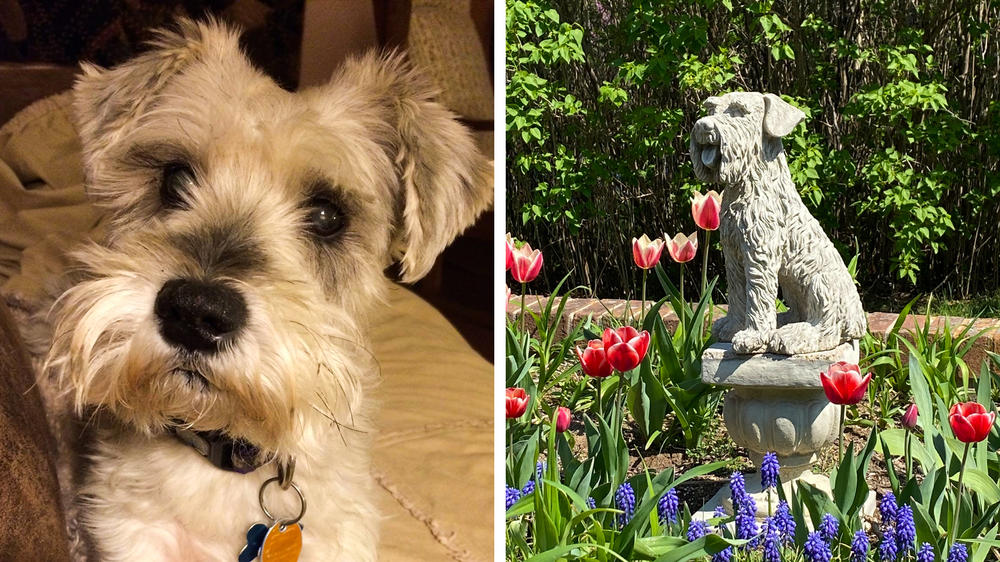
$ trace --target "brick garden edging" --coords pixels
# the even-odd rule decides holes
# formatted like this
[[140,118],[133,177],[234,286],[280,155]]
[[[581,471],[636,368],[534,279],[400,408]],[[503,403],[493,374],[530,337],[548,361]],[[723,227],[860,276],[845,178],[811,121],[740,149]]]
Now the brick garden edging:
[[[640,300],[568,298],[557,333],[561,339],[590,316],[594,324],[602,328],[636,317],[640,314]],[[982,318],[974,321],[961,317],[932,316],[930,320],[930,334],[942,331],[946,321],[950,324],[952,334],[958,332],[971,322],[970,336],[983,331],[988,331],[977,339],[964,358],[973,374],[978,374],[983,361],[988,359],[986,352],[1000,353],[1000,318]],[[869,330],[877,337],[884,339],[898,317],[897,313],[874,312],[868,314]],[[918,322],[922,327],[926,316],[910,314],[905,320],[900,331],[901,336],[915,330]],[[526,308],[536,313],[545,308],[548,297],[532,295],[526,295]],[[521,300],[519,295],[513,295],[507,306],[507,318],[515,320],[520,316]],[[671,332],[678,326],[678,318],[668,306],[664,306],[660,312],[666,326]],[[725,315],[726,305],[716,305],[714,318]],[[555,302],[553,309],[559,304]]]

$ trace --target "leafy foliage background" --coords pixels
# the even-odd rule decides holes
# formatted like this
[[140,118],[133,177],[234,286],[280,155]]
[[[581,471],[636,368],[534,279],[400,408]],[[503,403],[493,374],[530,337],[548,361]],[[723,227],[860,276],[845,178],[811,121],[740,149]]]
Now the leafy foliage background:
[[[999,3],[992,1],[807,0],[803,2],[719,0],[674,1],[628,0],[508,0],[507,5],[507,186],[509,231],[544,251],[546,266],[532,290],[545,293],[570,270],[569,286],[585,284],[602,297],[632,296],[640,275],[630,256],[630,239],[645,232],[651,237],[696,231],[688,207],[691,191],[712,189],[694,178],[688,158],[688,135],[706,97],[732,90],[779,92],[809,116],[785,141],[793,177],[805,202],[847,259],[859,253],[858,278],[867,302],[902,298],[919,291],[959,297],[996,292],[1000,284],[1000,98]],[[722,256],[714,242],[709,275],[722,273]]]

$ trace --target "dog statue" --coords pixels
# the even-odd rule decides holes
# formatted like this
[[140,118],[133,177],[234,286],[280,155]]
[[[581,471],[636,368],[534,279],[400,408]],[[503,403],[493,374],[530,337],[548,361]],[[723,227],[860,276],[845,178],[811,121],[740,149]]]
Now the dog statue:
[[[722,184],[725,188],[721,210],[721,241],[725,258],[729,303],[728,314],[714,323],[712,332],[719,341],[732,342],[733,351],[743,354],[769,352],[792,355],[827,350],[864,335],[868,325],[855,284],[837,250],[804,205],[791,179],[781,140],[805,117],[802,112],[775,95],[752,92],[736,92],[706,99],[707,115],[695,122],[690,139],[690,154],[696,176],[702,181]],[[789,310],[777,316],[776,305],[779,285]]]
[[302,548],[300,560],[372,561],[377,559],[378,523],[370,464],[372,389],[379,375],[365,338],[371,313],[384,302],[388,268],[397,263],[402,282],[418,280],[431,268],[437,255],[492,202],[492,166],[454,115],[433,100],[434,89],[397,54],[372,54],[347,61],[327,84],[295,93],[284,90],[250,64],[238,46],[238,34],[218,23],[181,20],[175,30],[161,32],[149,52],[107,71],[86,64],[73,92],[88,194],[108,215],[106,238],[73,251],[75,272],[49,315],[51,340],[40,383],[49,405],[63,399],[94,435],[77,502],[68,509],[76,558],[92,544],[100,561],[249,560]]

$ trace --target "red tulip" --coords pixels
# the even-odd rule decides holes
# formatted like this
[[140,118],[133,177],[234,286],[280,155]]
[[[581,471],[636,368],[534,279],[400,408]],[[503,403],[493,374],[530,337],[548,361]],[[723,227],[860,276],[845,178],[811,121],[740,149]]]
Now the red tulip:
[[872,376],[871,372],[862,377],[858,366],[841,360],[831,365],[828,373],[820,373],[821,382],[827,397],[832,404],[847,405],[857,404],[863,399]]
[[505,248],[506,270],[510,270],[512,266],[514,261],[513,252],[513,241],[510,233],[506,233]]
[[657,238],[651,242],[645,233],[641,238],[632,238],[633,259],[637,266],[643,269],[651,269],[657,264],[660,259],[664,245],[663,239]]
[[676,262],[681,263],[685,263],[693,259],[697,252],[698,243],[696,233],[686,237],[683,233],[679,233],[674,237],[667,241],[666,245],[670,256]]
[[718,229],[720,222],[720,213],[722,196],[713,190],[704,195],[696,191],[692,198],[692,215],[697,226],[705,230],[714,230]]
[[903,428],[910,430],[914,429],[916,427],[918,416],[918,408],[916,404],[911,404],[904,414],[901,420],[901,424]]
[[509,301],[512,295],[511,288],[510,290],[509,286],[505,285],[506,302],[510,303],[509,302]]
[[614,330],[608,327],[603,334],[603,344],[609,364],[617,371],[624,372],[631,370],[641,363],[647,351],[650,339],[649,333],[645,330],[640,333],[631,326],[624,326]]
[[571,411],[566,407],[561,406],[557,408],[556,415],[556,431],[561,433],[567,430],[570,424],[571,418]]
[[589,376],[594,377],[601,378],[609,376],[612,372],[611,364],[608,361],[602,341],[594,339],[588,342],[587,346],[583,352],[577,345],[576,350],[576,354],[580,362],[583,372]]
[[519,248],[512,249],[513,261],[511,271],[512,276],[518,283],[527,283],[535,279],[539,273],[543,263],[543,258],[542,253],[538,250],[533,250],[529,244],[525,243]]
[[506,388],[506,416],[508,419],[517,418],[525,413],[529,400],[527,394],[523,388]]
[[989,434],[996,417],[995,412],[987,412],[983,405],[973,402],[955,404],[949,411],[949,422],[957,439],[965,443],[979,442],[987,438]]

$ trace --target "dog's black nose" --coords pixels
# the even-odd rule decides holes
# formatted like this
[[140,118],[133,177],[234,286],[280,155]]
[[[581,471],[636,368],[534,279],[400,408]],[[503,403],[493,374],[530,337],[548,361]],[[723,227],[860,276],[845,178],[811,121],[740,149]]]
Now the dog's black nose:
[[245,300],[237,290],[220,283],[186,279],[174,279],[165,283],[160,290],[154,303],[154,311],[159,321],[159,332],[167,342],[190,351],[209,353],[217,351],[224,342],[232,340],[246,323],[248,313]]

